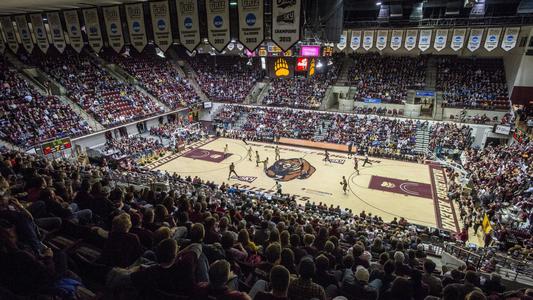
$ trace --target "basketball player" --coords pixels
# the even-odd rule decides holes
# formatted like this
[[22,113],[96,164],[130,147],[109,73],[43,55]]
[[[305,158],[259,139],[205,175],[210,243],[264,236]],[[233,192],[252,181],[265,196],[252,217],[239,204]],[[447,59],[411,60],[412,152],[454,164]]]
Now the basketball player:
[[280,151],[277,145],[276,144],[275,151],[275,161],[279,160],[280,158]]
[[359,173],[358,164],[358,160],[356,156],[354,154],[354,169],[357,173],[357,175],[361,174]]
[[345,195],[347,194],[347,190],[348,184],[346,179],[344,175],[342,178],[342,181],[339,183],[342,185],[343,191]]
[[230,181],[230,177],[232,173],[233,174],[238,177],[238,175],[235,171],[235,166],[233,162],[232,162],[229,167],[228,181],[229,179]]
[[328,150],[325,150],[325,156],[324,161],[327,162],[332,163],[330,159]]
[[224,148],[224,157],[226,157],[228,150],[228,144],[226,144]]
[[281,197],[282,193],[282,186],[280,182],[278,181],[276,181],[276,184],[277,194],[279,194]]
[[368,164],[372,165],[373,164],[369,161],[368,154],[366,154],[365,157],[363,165],[364,168],[366,164]]
[[263,161],[262,161],[265,173],[267,170],[268,166],[268,162],[269,158],[267,156],[266,159]]
[[256,167],[257,167],[259,166],[260,158],[258,151],[255,152],[256,156]]
[[248,148],[248,154],[247,154],[249,161],[252,161],[252,151],[253,153],[251,146]]
[[349,142],[348,143],[348,158],[351,158],[352,154],[352,146],[353,148],[352,143],[351,141]]

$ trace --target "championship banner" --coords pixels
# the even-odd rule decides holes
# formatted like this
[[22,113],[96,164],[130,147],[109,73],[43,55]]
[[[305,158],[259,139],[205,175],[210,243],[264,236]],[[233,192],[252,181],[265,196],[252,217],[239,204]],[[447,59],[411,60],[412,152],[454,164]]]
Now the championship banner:
[[467,46],[468,49],[473,52],[479,48],[481,44],[481,40],[483,36],[484,30],[483,28],[471,28],[470,33],[469,40]]
[[406,34],[405,43],[404,47],[409,51],[413,50],[415,48],[416,44],[417,36],[418,34],[418,30],[414,29],[410,29],[412,30],[407,30]]
[[171,32],[169,7],[167,1],[162,1],[158,2],[150,2],[150,6],[152,21],[152,25],[154,36],[154,41],[157,46],[164,52],[166,52],[170,46],[172,42],[172,36]]
[[388,35],[388,30],[378,30],[377,34],[376,47],[377,49],[381,51],[382,50],[386,47],[387,43]]
[[502,42],[501,43],[501,48],[506,51],[513,49],[516,45],[520,30],[520,27],[509,27],[505,29],[505,31]]
[[487,35],[485,39],[484,46],[485,49],[490,52],[491,51],[497,48],[502,30],[501,26],[498,28],[489,28],[487,31]]
[[264,5],[263,0],[239,0],[238,3],[239,27],[239,41],[249,50],[253,52],[262,42],[264,39],[264,23],[263,19],[264,13]]
[[391,41],[390,45],[391,49],[395,51],[399,49],[401,47],[402,43],[403,34],[403,30],[393,30],[392,33]]
[[298,42],[300,38],[300,24],[301,0],[277,0],[272,2],[272,40],[281,48],[285,51],[291,48],[294,44]]
[[420,31],[420,33],[418,45],[418,49],[422,51],[425,51],[429,49],[431,45],[432,31],[431,29],[424,29]]
[[448,33],[448,29],[437,29],[433,47],[438,51],[439,51],[443,50],[446,46]]
[[144,18],[144,12],[142,3],[135,4],[125,5],[126,18],[128,26],[128,30],[131,44],[140,54],[143,51],[147,43],[147,39]]
[[180,42],[189,52],[193,52],[200,42],[200,36],[198,16],[198,9],[197,0],[176,0],[178,22],[179,26],[178,27]]
[[23,46],[25,50],[29,53],[33,52],[34,46],[29,29],[27,20],[25,15],[18,15],[14,17],[17,25],[20,38]]
[[58,12],[49,12],[51,13],[47,13],[48,22],[50,29],[51,34],[52,42],[56,48],[60,53],[63,53],[65,49],[66,45],[65,39],[64,38],[63,29],[60,18]]
[[16,37],[12,21],[10,17],[6,16],[7,17],[1,17],[0,20],[6,39],[6,41],[8,45],[12,52],[16,54],[18,50],[19,46]]
[[339,39],[339,43],[337,43],[337,48],[342,51],[343,50],[346,48],[347,41],[347,37],[348,31],[346,31],[346,30],[342,32]]
[[70,42],[70,45],[76,52],[81,53],[84,46],[84,42],[82,37],[80,24],[77,10],[69,10],[63,12],[64,17]]
[[218,52],[222,52],[225,47],[231,42],[230,31],[229,8],[229,0],[206,0],[207,21],[208,25],[208,38],[209,42]]
[[463,48],[465,40],[466,32],[466,28],[461,28],[463,29],[454,29],[452,37],[451,46],[451,48],[455,51],[457,51]]
[[364,31],[363,34],[363,48],[366,50],[368,50],[373,47],[374,37],[374,31],[370,30],[368,31]]
[[42,15],[39,13],[35,14],[30,14],[30,19],[35,37],[36,37],[36,42],[38,47],[43,53],[47,53],[47,52],[49,48],[49,43],[45,27],[43,21]]
[[109,45],[115,52],[119,53],[122,49],[124,45],[124,41],[122,29],[122,24],[119,10],[119,6],[113,6],[109,7],[104,7],[102,8],[106,29]]
[[4,38],[3,32],[1,26],[0,27],[0,54],[4,54],[6,48]]
[[361,31],[352,31],[351,34],[351,41],[350,46],[352,49],[354,51],[360,48],[361,42]]
[[98,13],[96,7],[91,9],[84,9],[83,12],[85,23],[85,27],[88,38],[88,42],[91,47],[94,51],[98,53],[101,49],[103,45],[101,32],[100,28],[99,19]]

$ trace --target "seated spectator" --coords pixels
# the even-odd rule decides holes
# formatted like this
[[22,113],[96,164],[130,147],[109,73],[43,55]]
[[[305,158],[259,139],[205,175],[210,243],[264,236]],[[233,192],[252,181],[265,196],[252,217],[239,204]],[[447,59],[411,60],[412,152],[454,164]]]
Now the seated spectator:
[[231,300],[244,300],[251,299],[246,293],[232,290],[227,286],[229,282],[236,279],[230,271],[230,264],[224,260],[216,260],[209,268],[209,282],[203,282],[199,284],[194,294],[193,299],[202,299]]
[[284,267],[279,265],[272,268],[270,272],[269,279],[270,283],[271,291],[261,291],[257,293],[253,299],[256,300],[288,300],[288,290],[290,279],[290,272]]
[[126,268],[133,264],[142,254],[142,248],[137,236],[128,232],[131,228],[131,220],[129,215],[124,212],[113,219],[112,227],[99,259],[99,262],[108,266]]
[[326,295],[323,287],[313,282],[312,278],[315,276],[316,270],[315,264],[312,258],[308,257],[304,257],[300,262],[298,270],[300,276],[296,279],[291,281],[289,285],[289,289],[288,293],[290,300],[304,300],[311,299],[315,298],[319,300],[326,300]]

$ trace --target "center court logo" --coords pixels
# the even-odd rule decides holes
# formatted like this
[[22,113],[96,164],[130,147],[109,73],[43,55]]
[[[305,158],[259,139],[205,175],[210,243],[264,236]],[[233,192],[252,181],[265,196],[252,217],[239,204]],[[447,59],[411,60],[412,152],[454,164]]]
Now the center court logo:
[[276,76],[279,77],[285,77],[289,75],[290,74],[289,67],[287,61],[283,58],[278,58],[275,62],[274,67],[274,71]]
[[266,175],[276,180],[285,182],[290,181],[294,179],[306,179],[310,177],[316,170],[307,160],[300,158],[292,158],[290,159],[281,159],[277,161],[271,166],[266,170]]

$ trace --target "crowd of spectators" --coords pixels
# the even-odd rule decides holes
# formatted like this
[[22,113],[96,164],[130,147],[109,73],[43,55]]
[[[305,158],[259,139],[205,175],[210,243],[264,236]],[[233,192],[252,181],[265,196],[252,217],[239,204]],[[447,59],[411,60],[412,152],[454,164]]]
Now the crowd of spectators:
[[448,107],[462,108],[491,109],[508,109],[510,104],[509,101],[503,59],[475,58],[438,57],[437,78],[436,82],[438,90],[443,90],[443,95],[444,105]]
[[[375,156],[379,156],[403,159],[417,159],[415,150],[417,128],[427,126],[427,122],[407,119],[403,120],[384,117],[337,113],[324,113],[286,108],[263,108],[233,105],[227,105],[220,109],[214,120],[221,126],[226,129],[226,136],[254,140],[271,141],[281,137],[320,141],[339,144],[351,144],[356,146],[357,151],[361,154],[370,153]],[[429,147],[433,150],[438,147],[453,150],[461,150],[470,145],[471,128],[467,126],[461,126],[437,123],[431,130],[432,141]]]
[[164,58],[157,55],[155,46],[147,46],[141,54],[134,50],[130,50],[120,55],[111,50],[105,51],[104,56],[107,60],[118,65],[125,70],[141,83],[144,88],[150,93],[171,108],[176,109],[200,102],[199,97],[188,79],[181,77],[171,62]]
[[22,61],[38,66],[67,89],[68,96],[84,109],[92,114],[98,122],[107,127],[113,126],[150,116],[163,112],[163,107],[160,107],[157,103],[130,84],[117,80],[86,52],[79,54],[68,47],[63,54],[57,55],[52,54],[45,55],[36,53],[28,58],[21,57]]
[[62,137],[73,137],[88,133],[92,130],[88,124],[66,104],[62,103],[60,99],[56,96],[44,95],[37,90],[25,79],[9,66],[9,64],[0,59],[0,138],[17,145],[27,147],[52,139]]
[[264,76],[257,59],[248,59],[237,56],[219,56],[203,55],[197,54],[196,56],[187,58],[189,63],[196,73],[197,77],[196,79],[202,90],[208,98],[214,101],[221,102],[242,103],[253,88],[256,82],[260,81]]
[[336,61],[340,60],[336,57],[330,64],[323,66],[324,70],[316,71],[316,75],[305,77],[296,76],[285,78],[275,78],[271,80],[269,89],[263,100],[264,104],[269,106],[298,108],[307,109],[319,109],[328,87],[332,84],[336,82],[339,72],[338,63],[332,63]]
[[[53,295],[66,298],[75,297],[83,285],[106,286],[99,293],[132,299],[167,299],[174,295],[182,295],[184,299],[333,299],[425,299],[429,296],[433,299],[506,299],[510,297],[532,296],[532,289],[507,292],[498,273],[484,279],[469,263],[456,268],[437,268],[435,262],[428,256],[426,243],[430,238],[447,239],[440,231],[412,225],[402,218],[387,222],[365,211],[355,214],[351,211],[315,203],[298,204],[288,195],[263,195],[194,178],[158,173],[146,174],[144,182],[168,182],[168,190],[158,190],[119,184],[115,171],[105,166],[82,165],[64,160],[51,161],[23,153],[3,152],[0,156],[0,246],[0,291],[2,298],[13,299],[18,296]],[[82,244],[65,251],[70,239],[81,240]],[[54,230],[55,234],[42,235]]]
[[149,156],[158,155],[167,149],[163,143],[159,139],[155,139],[150,137],[145,137],[138,135],[125,137],[115,139],[108,139],[102,150],[102,152],[107,156],[116,159],[126,158],[134,160]]
[[382,55],[378,53],[366,53],[364,54],[352,54],[351,58],[355,61],[348,72],[348,78],[350,85],[354,86],[358,89],[354,96],[354,100],[363,102],[368,98],[378,99],[382,102],[400,104],[407,100],[407,89],[422,89],[425,85],[425,81],[427,62],[427,58],[423,56],[409,57],[411,56],[392,56]]

